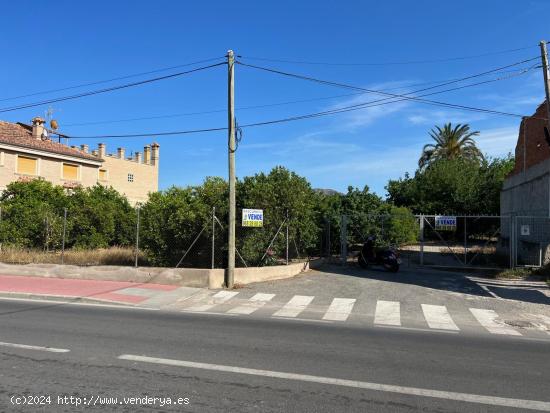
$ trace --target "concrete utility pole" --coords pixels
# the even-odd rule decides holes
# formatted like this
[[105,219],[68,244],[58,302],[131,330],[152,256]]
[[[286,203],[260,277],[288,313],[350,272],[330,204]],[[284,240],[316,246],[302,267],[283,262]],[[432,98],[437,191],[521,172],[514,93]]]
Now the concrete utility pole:
[[547,119],[547,124],[550,133],[550,90],[548,62],[548,56],[547,52],[546,41],[542,40],[540,43],[541,55],[545,86],[546,99],[547,115],[548,121]]
[[235,237],[236,215],[235,174],[235,152],[236,148],[235,135],[234,95],[234,52],[230,49],[227,54],[228,62],[228,145],[229,169],[229,217],[228,221],[229,226],[228,231],[228,264],[225,276],[225,287],[229,289],[233,288],[234,284],[235,254]]

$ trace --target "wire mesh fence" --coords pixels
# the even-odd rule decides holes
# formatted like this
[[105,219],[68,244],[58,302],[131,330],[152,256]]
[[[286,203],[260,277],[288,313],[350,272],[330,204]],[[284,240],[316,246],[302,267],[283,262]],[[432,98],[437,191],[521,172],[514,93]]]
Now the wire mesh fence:
[[517,266],[542,266],[550,261],[550,218],[538,217],[502,216],[465,216],[415,215],[404,213],[370,214],[342,215],[339,221],[326,219],[322,232],[320,247],[321,256],[330,257],[335,261],[345,264],[355,261],[362,246],[368,237],[374,237],[377,247],[392,247],[398,251],[405,265],[418,265],[457,268],[507,268]]
[[[73,212],[70,207],[44,210],[7,211],[0,209],[0,262],[20,264],[29,263],[43,263],[89,265],[100,265],[104,264],[133,266],[154,265],[181,268],[226,268],[228,252],[227,240],[228,228],[226,215],[219,216],[213,207],[208,214],[201,214],[192,218],[175,214],[158,214],[154,211],[137,207],[129,216],[121,220],[114,219],[111,225],[96,222],[81,211]],[[245,227],[239,222],[236,229],[236,267],[286,264],[305,257],[301,251],[299,236],[286,217],[280,221],[268,219],[264,226],[256,227]],[[23,219],[25,225],[19,225]]]

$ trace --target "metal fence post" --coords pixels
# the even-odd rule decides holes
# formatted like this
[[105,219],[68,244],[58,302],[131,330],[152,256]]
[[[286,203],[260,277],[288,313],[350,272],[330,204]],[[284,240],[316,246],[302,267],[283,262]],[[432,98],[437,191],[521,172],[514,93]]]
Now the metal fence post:
[[66,233],[67,213],[67,208],[64,208],[64,217],[63,224],[62,243],[61,262],[61,264],[64,264],[65,243],[66,241]]
[[424,215],[420,215],[419,237],[420,241],[420,265],[423,266],[424,264]]
[[289,263],[289,226],[288,211],[287,209],[286,216],[286,265],[290,264]]
[[138,204],[137,208],[137,212],[136,231],[136,236],[135,255],[135,265],[134,265],[137,269],[138,265],[139,251],[139,238],[140,218],[140,207]]
[[514,215],[510,215],[509,220],[510,218],[510,244],[509,248],[510,256],[510,267],[512,270],[515,266],[517,261],[517,257],[516,253],[517,249],[516,240],[517,242],[516,231],[516,220]]
[[211,253],[211,268],[214,269],[215,265],[215,205],[212,210],[212,234]]
[[467,226],[466,228],[467,222],[467,218],[468,217],[464,216],[464,265],[466,266],[468,262],[467,257]]
[[340,237],[341,239],[341,257],[342,265],[345,266],[347,262],[347,216],[342,214],[341,219]]

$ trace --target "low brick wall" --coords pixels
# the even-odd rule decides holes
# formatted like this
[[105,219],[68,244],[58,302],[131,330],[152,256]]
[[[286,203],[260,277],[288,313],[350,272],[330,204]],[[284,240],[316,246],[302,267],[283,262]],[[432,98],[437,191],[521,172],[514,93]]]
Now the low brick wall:
[[[120,266],[83,266],[48,264],[33,264],[17,265],[0,263],[0,275],[34,276],[56,278],[138,282],[143,284],[148,282],[162,284],[204,288],[221,288],[224,280],[225,269],[166,268],[156,267],[141,267],[137,268]],[[322,264],[321,259],[287,265],[263,267],[235,268],[235,283],[245,284],[293,277],[304,271],[317,267]]]

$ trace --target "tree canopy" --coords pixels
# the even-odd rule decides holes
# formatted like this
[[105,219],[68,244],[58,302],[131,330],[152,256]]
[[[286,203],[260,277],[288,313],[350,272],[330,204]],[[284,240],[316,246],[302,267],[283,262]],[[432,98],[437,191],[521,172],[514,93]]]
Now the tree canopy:
[[451,123],[447,123],[442,127],[436,126],[429,133],[434,142],[424,146],[419,162],[419,168],[423,169],[437,161],[444,160],[463,159],[478,163],[484,159],[483,155],[477,147],[473,137],[479,135],[479,131],[470,131],[470,126],[466,124],[458,124],[453,127]]

